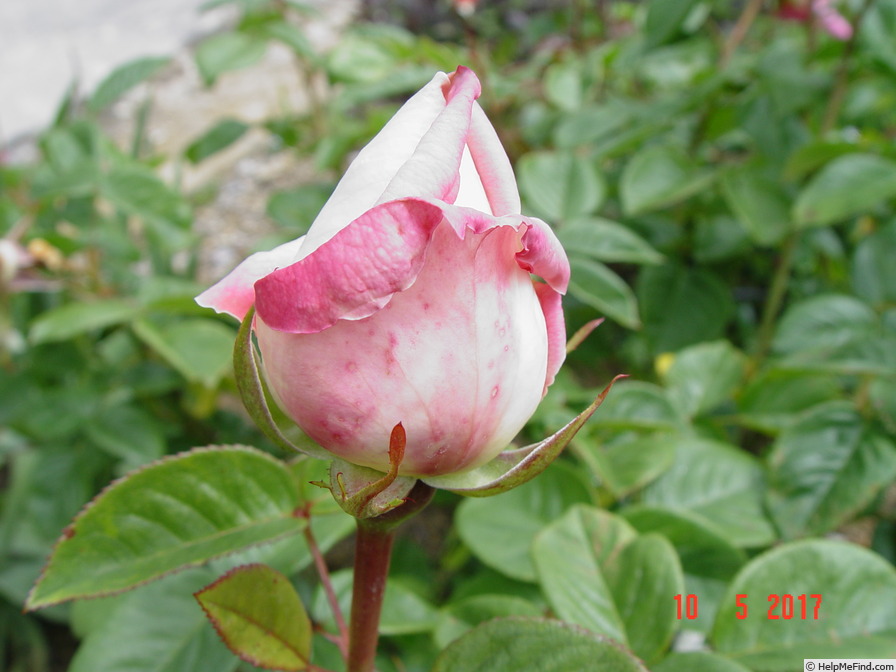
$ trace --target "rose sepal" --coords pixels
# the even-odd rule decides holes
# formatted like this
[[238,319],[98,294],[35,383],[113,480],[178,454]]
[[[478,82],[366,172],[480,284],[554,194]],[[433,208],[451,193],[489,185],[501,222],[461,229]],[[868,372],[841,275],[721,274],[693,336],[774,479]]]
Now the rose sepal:
[[435,488],[448,490],[464,496],[483,497],[501,494],[530,480],[546,469],[559,455],[585,423],[601,405],[615,382],[628,375],[622,374],[615,377],[588,407],[556,433],[538,443],[517,449],[505,451],[486,464],[469,471],[423,478],[423,482]]
[[242,401],[253,422],[271,441],[284,450],[300,452],[319,459],[331,459],[332,455],[323,449],[313,445],[297,446],[284,435],[273,418],[266,397],[252,335],[255,312],[254,307],[249,309],[241,323],[234,346],[233,361],[236,384]]
[[366,519],[378,517],[399,507],[405,503],[409,494],[419,479],[415,477],[398,475],[406,444],[406,434],[400,422],[392,430],[389,449],[390,469],[387,473],[347,462],[339,458],[333,459],[330,466],[330,482],[327,486],[342,509],[357,519]]

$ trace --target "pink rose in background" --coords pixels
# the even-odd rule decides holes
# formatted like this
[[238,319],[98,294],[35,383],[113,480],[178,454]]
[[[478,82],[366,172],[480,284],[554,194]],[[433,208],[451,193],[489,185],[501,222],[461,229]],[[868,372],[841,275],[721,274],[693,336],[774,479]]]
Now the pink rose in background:
[[306,235],[270,251],[254,254],[196,301],[241,319],[256,304],[255,328],[265,376],[284,411],[322,447],[349,462],[387,471],[390,430],[401,421],[408,436],[401,474],[429,477],[469,469],[487,462],[507,446],[535,410],[565,357],[565,330],[560,299],[570,279],[567,257],[546,223],[520,215],[520,200],[511,166],[495,131],[476,101],[481,87],[473,71],[462,67],[450,76],[440,73],[405,104],[354,161]]
[[781,19],[805,22],[809,22],[814,14],[824,30],[834,38],[840,40],[848,40],[852,35],[853,29],[848,20],[833,7],[830,0],[783,0],[780,5],[777,14]]

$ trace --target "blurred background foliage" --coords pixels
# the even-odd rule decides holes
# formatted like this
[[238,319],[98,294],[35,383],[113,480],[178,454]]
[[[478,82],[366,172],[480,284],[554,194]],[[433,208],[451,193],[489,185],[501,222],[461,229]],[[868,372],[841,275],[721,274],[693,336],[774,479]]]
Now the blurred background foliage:
[[[230,360],[236,325],[196,306],[199,243],[193,216],[215,185],[189,191],[159,170],[162,164],[197,166],[260,128],[271,152],[293,153],[314,162],[313,180],[268,194],[267,213],[284,241],[305,231],[353,154],[434,71],[470,65],[483,81],[482,102],[515,164],[525,211],[551,222],[569,254],[574,274],[565,304],[570,335],[597,316],[608,319],[575,351],[520,441],[529,442],[554,431],[585,406],[614,374],[627,373],[563,459],[538,480],[495,499],[462,501],[444,492],[399,542],[384,620],[382,670],[428,670],[439,650],[475,624],[496,616],[549,614],[619,640],[656,670],[797,670],[804,656],[896,658],[896,0],[846,0],[835,5],[852,27],[848,35],[829,34],[823,17],[797,1],[679,0],[515,0],[445,3],[369,1],[330,51],[318,52],[303,33],[304,18],[323,9],[288,0],[235,0],[239,21],[194,46],[195,64],[206,86],[214,88],[225,73],[257,63],[274,42],[291,49],[298,81],[312,92],[308,108],[255,122],[221,117],[177,156],[155,154],[145,132],[152,105],[138,106],[130,143],[116,143],[104,132],[103,111],[168,65],[166,59],[145,58],[120,67],[88,97],[66,97],[52,126],[39,135],[37,161],[0,167],[0,668],[11,671],[124,670],[109,652],[127,640],[129,672],[184,672],[197,669],[252,669],[222,648],[189,593],[221,567],[199,568],[117,597],[22,615],[23,600],[65,524],[111,479],[168,454],[199,445],[245,443],[277,452],[248,422],[235,399]],[[316,623],[330,618],[306,562],[289,562],[303,541],[297,538],[245,553],[288,565]],[[769,593],[822,594],[824,623],[798,617],[771,620]],[[352,531],[343,519],[324,536],[334,568],[348,566],[340,540]],[[676,615],[673,595],[697,594],[698,618]],[[318,636],[319,664],[340,669],[333,647]],[[735,616],[735,594],[750,595],[748,620]]]

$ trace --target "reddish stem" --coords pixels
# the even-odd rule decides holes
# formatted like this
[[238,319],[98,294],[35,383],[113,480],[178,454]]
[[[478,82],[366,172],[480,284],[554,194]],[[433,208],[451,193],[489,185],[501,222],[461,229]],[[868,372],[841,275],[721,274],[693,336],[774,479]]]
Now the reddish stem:
[[314,537],[309,520],[308,524],[305,528],[304,535],[319,576],[330,607],[333,614],[340,634],[332,639],[338,646],[344,660],[348,656],[348,642],[349,636],[348,629],[332,584],[327,566]]
[[373,672],[378,640],[378,628],[396,528],[379,525],[375,519],[358,519],[354,568],[353,593],[350,623],[350,641],[347,672]]

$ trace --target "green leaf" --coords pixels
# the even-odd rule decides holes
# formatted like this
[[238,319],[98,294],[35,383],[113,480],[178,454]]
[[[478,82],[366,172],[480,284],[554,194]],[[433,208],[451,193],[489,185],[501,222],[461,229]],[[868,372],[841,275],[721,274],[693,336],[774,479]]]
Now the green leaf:
[[134,60],[118,67],[101,82],[91,97],[88,103],[89,109],[94,112],[99,112],[116,101],[132,88],[149,78],[170,61],[169,57],[147,57]]
[[669,644],[677,626],[674,603],[667,597],[682,592],[683,582],[677,555],[669,542],[656,534],[636,538],[632,529],[621,519],[591,507],[577,506],[538,535],[532,549],[542,589],[556,614],[565,620],[629,645],[633,652],[648,662],[656,660]]
[[186,156],[193,164],[198,163],[212,155],[226,148],[242,137],[249,128],[247,124],[234,119],[225,119],[220,121],[189,145],[185,151]]
[[604,140],[609,136],[614,136],[632,122],[632,114],[626,106],[611,101],[599,106],[586,106],[574,112],[563,115],[557,123],[554,129],[553,136],[555,145],[561,149],[574,149]]
[[822,294],[811,297],[788,308],[778,324],[773,343],[774,350],[783,354],[795,354],[818,350],[827,353],[868,332],[877,322],[877,318],[873,310],[866,304],[854,297],[847,295]]
[[647,672],[638,660],[615,643],[585,630],[557,621],[516,618],[495,619],[479,626],[451,644],[437,659],[433,672],[518,672],[523,669],[529,672],[565,672],[594,669],[595,661],[600,661],[600,672]]
[[235,32],[225,32],[208,38],[199,43],[196,48],[195,57],[198,69],[206,85],[211,86],[222,73],[250,66],[259,61],[265,54],[267,43],[264,39],[243,33]]
[[896,32],[896,4],[891,0],[883,0],[870,6],[859,31],[859,41],[868,52],[879,61],[887,66],[892,72],[896,73],[896,46],[893,42],[892,37]]
[[784,370],[772,368],[754,378],[739,394],[738,403],[740,411],[738,421],[748,427],[770,434],[775,434],[797,421],[801,412],[816,405],[840,396],[840,386],[834,376],[802,375]]
[[86,433],[89,439],[106,452],[122,460],[122,472],[134,469],[162,457],[166,450],[165,436],[159,423],[147,412],[136,406],[122,404],[103,409],[90,419],[86,428]]
[[[699,617],[688,622],[688,628],[703,631],[709,631],[727,584],[746,560],[744,553],[733,546],[712,526],[701,517],[682,509],[677,511],[644,505],[636,505],[623,509],[621,514],[640,534],[655,532],[662,535],[670,541],[678,554],[685,577],[685,592],[699,595]],[[666,597],[671,602],[675,594],[671,594]]]
[[755,243],[762,245],[773,245],[780,242],[792,228],[789,209],[789,200],[779,183],[767,177],[762,171],[752,166],[742,166],[725,172],[721,180],[722,192],[730,209]]
[[267,542],[302,529],[306,523],[293,515],[300,502],[297,486],[286,466],[262,452],[242,446],[197,449],[156,463],[115,482],[82,511],[60,539],[41,578],[30,594],[26,608],[34,609],[75,598],[103,595],[130,588],[181,568],[191,566],[250,545]]
[[[896,658],[896,570],[879,556],[855,545],[827,540],[809,540],[779,547],[752,560],[734,579],[723,602],[712,632],[712,643],[716,649],[758,672],[782,672],[802,668],[803,658]],[[769,595],[792,595],[794,600],[794,618],[770,618]],[[735,597],[739,594],[747,595],[748,617],[739,621],[736,617]],[[817,620],[815,615],[813,593],[822,597]],[[806,619],[802,618],[799,595],[806,595]],[[772,614],[782,615],[781,604]]]
[[484,564],[510,577],[524,581],[534,581],[536,576],[530,555],[532,541],[540,530],[574,504],[590,501],[590,494],[579,471],[565,464],[556,462],[537,478],[503,494],[488,498],[467,499],[460,504],[456,513],[457,530],[462,540]]
[[604,575],[611,589],[616,607],[623,620],[631,650],[647,663],[655,662],[669,646],[678,627],[675,605],[668,596],[683,593],[684,583],[681,567],[676,552],[668,540],[658,534],[648,534],[639,537],[622,548],[621,552],[606,560],[603,566]]
[[675,457],[675,448],[669,438],[661,435],[655,435],[628,441],[619,441],[606,446],[592,444],[576,446],[576,453],[592,466],[602,481],[612,492],[616,498],[624,497],[638,490],[656,478],[671,466]]
[[672,352],[701,341],[713,340],[722,336],[729,319],[735,308],[730,288],[711,272],[698,268],[687,268],[678,264],[667,264],[662,266],[652,266],[644,268],[639,275],[636,290],[645,332],[650,341],[655,353]]
[[433,635],[437,646],[442,649],[478,624],[500,617],[514,616],[537,617],[542,616],[542,609],[525,599],[513,595],[495,594],[483,594],[473,596],[448,605],[440,611]]
[[602,263],[586,258],[573,255],[570,259],[571,275],[569,290],[572,295],[624,326],[633,329],[640,329],[641,323],[638,314],[638,305],[634,292],[624,280]]
[[583,102],[586,88],[581,64],[577,60],[551,64],[544,72],[543,86],[546,100],[562,110],[569,111],[574,111],[580,108]]
[[672,364],[665,375],[668,396],[684,416],[692,418],[713,409],[730,400],[745,374],[746,357],[726,340],[698,344],[685,349],[676,354]]
[[617,608],[601,567],[606,560],[634,541],[636,535],[629,525],[615,516],[591,507],[575,506],[564,515],[545,528],[535,539],[532,551],[539,583],[554,612],[564,620],[585,627],[594,632],[605,635],[625,645],[627,641],[625,623]]
[[[651,145],[637,152],[629,161],[623,171],[620,181],[619,190],[624,212],[630,216],[637,215],[667,207],[684,200],[704,189],[715,177],[714,173],[698,169],[682,151],[676,148],[660,145]],[[679,4],[671,3],[661,0],[662,4]]]
[[851,262],[851,272],[852,284],[856,294],[869,303],[878,306],[896,303],[896,266],[893,262],[896,257],[896,221],[892,221],[872,234],[862,239],[856,246]]
[[658,664],[653,666],[652,672],[752,672],[739,663],[718,654],[704,651],[693,651],[684,653],[673,653],[665,658]]
[[594,217],[581,217],[568,222],[557,231],[557,236],[569,253],[591,257],[600,261],[642,264],[657,264],[662,262],[664,257],[640,236],[624,225],[610,220]]
[[743,547],[757,547],[769,544],[775,539],[775,533],[763,510],[764,479],[761,467],[752,456],[731,445],[702,439],[669,437],[667,441],[675,452],[676,457],[672,467],[645,488],[641,499],[645,504],[676,510],[684,509],[696,515],[734,546]]
[[170,326],[162,326],[144,319],[134,323],[134,330],[137,335],[170,365],[188,380],[199,383],[213,389],[230,370],[235,333],[232,328],[215,319],[196,318],[179,321]]
[[141,311],[140,307],[122,299],[108,299],[93,302],[75,303],[67,303],[42,314],[31,324],[29,339],[33,344],[38,344],[62,341],[82,334],[127,322],[135,318]]
[[770,458],[770,506],[773,517],[784,534],[789,537],[811,534],[822,534],[846,522],[870,502],[878,492],[896,477],[896,446],[890,437],[865,421],[848,403],[833,402],[814,409],[797,423],[784,430],[774,445]]
[[658,430],[675,430],[684,427],[684,422],[670,401],[665,390],[651,383],[626,380],[616,386],[603,405],[600,412],[591,421],[591,425],[619,429]]
[[840,221],[852,216],[869,212],[881,202],[896,197],[896,162],[874,155],[857,153],[839,157],[827,164],[804,188],[798,196],[794,205],[793,216],[799,227],[822,226]]
[[553,223],[595,213],[603,203],[606,193],[606,185],[592,164],[585,159],[570,152],[539,152],[524,155],[518,163],[517,168],[521,195],[537,215]]
[[230,672],[235,670],[239,662],[221,641],[190,595],[216,577],[208,569],[194,569],[140,588],[130,593],[98,601],[78,602],[75,607],[87,607],[94,611],[92,626],[74,656],[68,672],[182,672],[201,669]]
[[288,671],[306,670],[311,652],[311,623],[298,595],[287,577],[264,564],[252,564],[235,568],[194,595],[228,648],[243,660],[260,667]]
[[699,0],[677,0],[673,3],[666,0],[649,0],[647,7],[647,13],[644,30],[648,48],[655,47],[666,42],[679,31],[690,13]]
[[310,184],[292,190],[275,192],[268,201],[266,211],[268,215],[281,226],[288,229],[297,236],[305,233],[310,227],[316,215],[327,201],[334,190],[331,184]]

